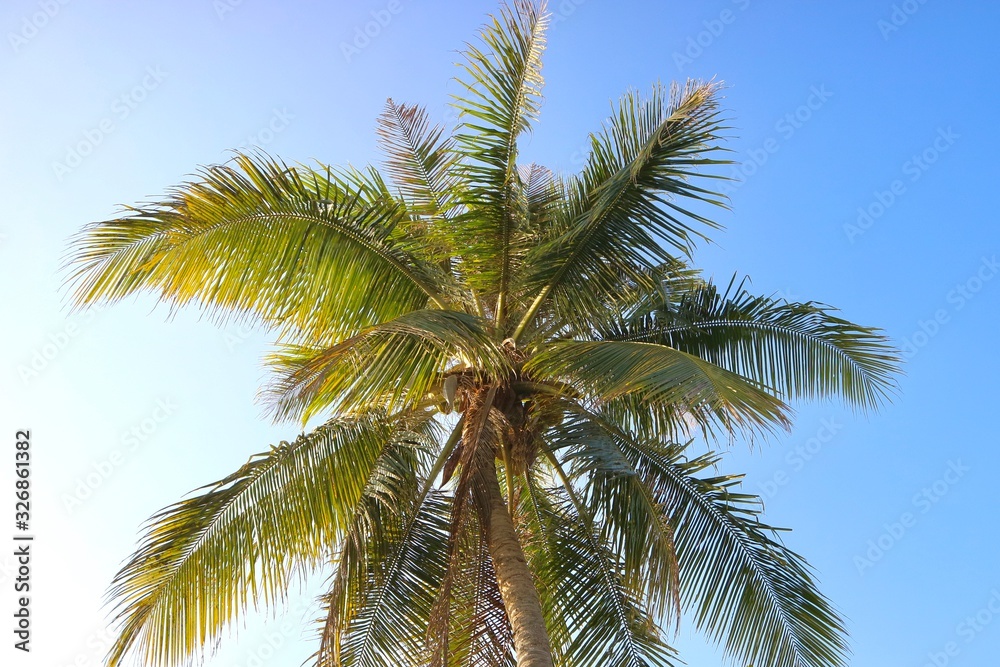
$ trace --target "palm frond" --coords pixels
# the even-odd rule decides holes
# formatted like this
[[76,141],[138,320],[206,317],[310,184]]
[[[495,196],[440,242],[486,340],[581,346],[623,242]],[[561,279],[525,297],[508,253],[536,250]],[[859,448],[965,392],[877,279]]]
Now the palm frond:
[[[413,465],[405,457],[389,455],[381,459],[383,470],[373,475],[355,510],[350,528],[341,541],[329,590],[322,598],[327,611],[320,628],[320,647],[313,657],[318,667],[339,667],[343,664],[344,640],[353,634],[357,650],[357,617],[361,609],[370,603],[372,586],[386,585],[384,580],[375,581],[373,563],[385,563],[386,555],[399,546],[400,537],[419,530],[417,523],[421,509],[429,501],[431,518],[441,511],[448,500],[444,495],[428,498],[435,493],[434,485],[459,442],[465,419],[459,418],[429,471],[425,465]],[[437,421],[424,421],[426,435],[439,441],[444,438]],[[376,635],[365,640],[369,644],[390,641]],[[410,653],[423,658],[425,651],[411,648]],[[412,470],[417,471],[415,477],[405,474]],[[373,626],[369,624],[366,631],[371,635]],[[415,641],[411,632],[406,641]],[[417,612],[427,609],[418,605]],[[418,603],[425,598],[416,597]]]
[[514,665],[512,633],[482,529],[475,512],[470,512],[464,525],[465,529],[458,535],[452,534],[453,544],[452,554],[445,580],[448,585],[440,587],[438,601],[427,630],[427,641],[434,654],[429,667],[478,667],[482,665],[505,667]]
[[705,238],[703,230],[719,226],[676,202],[679,198],[723,206],[722,196],[690,182],[703,168],[726,163],[710,156],[719,149],[720,126],[716,85],[690,82],[684,88],[655,86],[648,100],[630,92],[622,100],[602,134],[592,137],[592,152],[583,173],[568,183],[568,202],[560,224],[554,225],[548,238],[526,255],[525,265],[534,269],[525,279],[525,287],[537,294],[514,333],[517,339],[548,300],[557,320],[567,322],[586,321],[588,313],[614,292],[623,274],[638,278],[651,266],[672,259],[667,247],[687,256],[698,238]]
[[551,451],[567,466],[567,474],[591,513],[602,518],[603,539],[622,562],[622,584],[642,597],[659,623],[670,625],[671,620],[680,624],[680,584],[673,528],[660,502],[643,482],[632,463],[625,457],[616,441],[618,431],[609,428],[601,417],[578,406],[568,412],[564,420],[546,432],[545,438]]
[[565,193],[562,180],[546,167],[533,163],[519,168],[521,181],[524,187],[523,199],[527,208],[523,215],[524,221],[523,231],[527,236],[526,240],[537,242],[547,233],[563,206]]
[[116,576],[108,595],[115,603],[121,630],[109,654],[108,665],[116,667],[129,652],[139,655],[146,665],[177,665],[198,652],[249,606],[267,605],[283,598],[296,576],[329,560],[332,548],[347,530],[354,509],[381,457],[392,444],[422,440],[380,412],[353,419],[335,419],[290,443],[285,442],[253,458],[233,474],[154,515],[135,554]]
[[320,654],[326,658],[319,662],[320,667],[347,665],[362,667],[382,667],[386,665],[417,666],[426,665],[431,657],[425,637],[439,585],[447,569],[451,499],[439,490],[431,489],[428,493],[406,501],[392,514],[383,515],[379,541],[369,540],[362,562],[363,578],[337,600],[329,603],[345,605],[338,617],[338,626],[328,631],[336,637]]
[[410,233],[426,240],[429,247],[424,251],[439,261],[446,261],[455,256],[457,250],[452,244],[446,219],[456,212],[459,201],[458,184],[453,168],[458,158],[451,138],[444,135],[442,126],[430,126],[426,111],[421,107],[397,103],[389,98],[378,122],[379,145],[387,156],[386,165],[387,172],[407,204],[409,211],[416,219],[408,225]]
[[758,521],[761,505],[758,497],[736,491],[741,476],[698,477],[698,473],[715,464],[719,458],[709,454],[686,461],[683,446],[636,441],[620,430],[615,439],[623,454],[674,525],[683,606],[693,612],[695,624],[737,660],[747,664],[764,664],[776,667],[815,667],[845,664],[845,626],[826,598],[818,591],[804,560],[776,540],[776,529]]
[[649,667],[674,665],[675,652],[663,640],[652,614],[641,597],[625,585],[623,569],[619,556],[601,536],[603,531],[596,517],[576,494],[573,484],[556,458],[549,453],[549,460],[562,486],[543,489],[534,484],[533,500],[547,537],[544,556],[535,555],[533,560],[540,563],[537,573],[551,605],[558,606],[557,616],[566,626],[566,633],[553,632],[553,639],[562,641],[559,651],[565,664],[581,667]]
[[503,327],[514,259],[525,248],[525,240],[517,231],[524,223],[523,187],[517,165],[517,140],[537,117],[540,106],[542,84],[541,61],[548,21],[541,6],[529,0],[514,0],[512,5],[502,5],[499,13],[480,31],[480,46],[467,45],[461,65],[463,76],[458,79],[465,90],[453,100],[459,112],[461,124],[456,135],[456,143],[463,157],[462,172],[466,187],[466,211],[457,230],[461,238],[464,269],[471,286],[480,293],[497,300],[496,311],[498,324]]
[[731,431],[741,429],[748,433],[789,425],[788,407],[754,382],[687,353],[658,344],[615,341],[559,341],[550,344],[526,363],[525,371],[544,381],[563,381],[573,386],[596,402],[633,401],[635,410],[659,408],[689,415],[702,427],[709,429],[716,423]]
[[752,295],[735,278],[723,292],[710,282],[687,283],[652,293],[616,327],[607,334],[608,338],[659,343],[684,351],[745,377],[752,378],[787,399],[839,396],[849,403],[865,409],[878,407],[894,388],[893,375],[898,371],[899,357],[886,337],[876,329],[860,326],[835,315],[833,308],[812,302],[790,303],[777,299]]
[[203,168],[200,180],[175,188],[165,200],[126,210],[122,217],[90,225],[74,241],[75,249],[69,261],[72,298],[77,305],[116,301],[147,291],[175,307],[196,303],[218,319],[253,316],[291,337],[308,339],[348,334],[429,305],[444,307],[444,277],[435,266],[421,258],[418,248],[393,232],[407,213],[402,203],[391,197],[376,172],[317,170],[289,166],[262,155],[237,154],[232,164]]

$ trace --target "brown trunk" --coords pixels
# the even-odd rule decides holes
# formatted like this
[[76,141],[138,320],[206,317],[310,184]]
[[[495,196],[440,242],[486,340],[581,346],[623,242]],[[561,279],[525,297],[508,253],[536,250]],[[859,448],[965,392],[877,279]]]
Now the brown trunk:
[[551,648],[538,595],[510,514],[501,494],[494,462],[490,461],[481,468],[485,505],[487,542],[501,594],[511,626],[518,667],[553,667]]

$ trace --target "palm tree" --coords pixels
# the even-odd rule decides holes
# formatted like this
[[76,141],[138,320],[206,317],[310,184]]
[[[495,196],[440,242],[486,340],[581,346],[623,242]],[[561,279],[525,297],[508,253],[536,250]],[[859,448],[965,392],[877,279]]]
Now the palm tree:
[[725,205],[709,185],[721,151],[717,85],[700,83],[624,95],[602,132],[592,136],[590,158],[581,174],[561,178],[541,166],[518,164],[518,142],[539,113],[545,8],[519,0],[490,19],[461,65],[458,127],[452,135],[431,124],[423,109],[388,100],[377,127],[391,184],[376,170],[288,165],[262,153],[237,154],[229,164],[208,167],[160,201],[126,209],[118,218],[88,226],[74,241],[69,279],[78,307],[150,292],[175,307],[194,303],[220,322],[233,318],[264,324],[277,337],[267,401],[278,419],[325,419],[319,426],[252,458],[236,472],[158,513],[109,591],[121,629],[107,661],[115,667],[131,655],[146,665],[176,665],[198,654],[249,607],[278,603],[304,572],[330,567],[317,665],[666,666],[675,658],[664,632],[684,614],[737,660],[779,667],[842,665],[846,648],[842,621],[814,584],[808,565],[759,520],[760,499],[738,491],[739,476],[712,474],[718,455],[688,453],[693,438],[750,437],[790,425],[789,400],[834,395],[863,410],[876,407],[891,392],[897,356],[879,331],[842,320],[827,306],[751,295],[740,282],[720,290],[688,264],[696,242],[718,226],[690,208]]

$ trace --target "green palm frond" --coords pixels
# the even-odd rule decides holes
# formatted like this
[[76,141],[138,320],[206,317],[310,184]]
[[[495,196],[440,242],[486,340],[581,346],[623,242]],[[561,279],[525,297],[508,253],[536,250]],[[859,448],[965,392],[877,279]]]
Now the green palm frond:
[[[520,180],[523,190],[519,202],[523,207],[519,217],[520,221],[519,236],[524,242],[514,255],[515,263],[509,292],[507,310],[513,316],[519,316],[525,312],[530,304],[531,293],[525,283],[535,268],[527,259],[533,248],[542,242],[565,211],[566,195],[564,181],[546,168],[535,164],[520,167]],[[527,330],[536,339],[546,338],[538,331],[546,325],[542,317],[537,317],[528,325]],[[558,336],[560,332],[547,329],[548,336]],[[562,321],[555,326],[566,326]]]
[[475,316],[454,311],[418,310],[364,331],[331,347],[325,348],[286,346],[270,357],[271,368],[277,380],[265,395],[279,418],[298,417],[305,420],[322,411],[348,414],[378,406],[391,412],[410,409],[427,400],[429,392],[437,395],[435,403],[442,401],[440,385],[446,372],[457,375],[466,374],[476,379],[503,378],[510,374],[511,368],[501,348],[488,334],[484,322]]
[[642,269],[618,272],[612,292],[599,300],[595,299],[586,318],[564,323],[557,319],[552,320],[564,328],[563,334],[556,337],[579,339],[607,339],[624,340],[624,336],[617,335],[625,326],[625,322],[631,322],[641,318],[662,303],[671,303],[674,295],[682,291],[697,289],[704,282],[699,270],[690,265],[688,260],[675,257]]
[[371,541],[364,555],[364,580],[348,591],[335,651],[329,653],[331,660],[318,663],[323,667],[343,664],[361,667],[382,667],[386,665],[417,666],[426,665],[430,657],[425,636],[439,585],[446,569],[448,557],[447,545],[450,525],[451,501],[446,494],[434,489],[418,498],[419,503],[383,517],[389,520],[380,527],[381,540]]
[[706,430],[719,423],[729,431],[741,429],[749,433],[790,424],[787,406],[756,383],[690,354],[662,345],[647,343],[612,341],[558,341],[549,345],[526,363],[525,371],[545,381],[564,381],[575,387],[582,393],[601,403],[618,400],[634,400],[636,410],[661,407],[667,410],[679,410],[695,419]]
[[[400,637],[393,635],[392,609],[372,609],[372,602],[396,601],[391,592],[379,594],[377,588],[392,585],[391,577],[404,576],[407,541],[425,535],[433,536],[443,517],[449,514],[451,505],[447,495],[435,491],[434,485],[459,441],[465,419],[461,417],[451,430],[451,435],[440,450],[431,469],[407,467],[405,459],[398,456],[383,457],[383,471],[373,476],[355,509],[349,530],[341,541],[329,590],[321,599],[327,611],[320,630],[320,647],[313,657],[318,667],[340,667],[345,664],[345,655],[375,655]],[[428,553],[429,572],[443,577],[446,554],[441,548],[443,541],[437,540]],[[413,646],[417,635],[412,632],[404,633],[409,655],[405,659],[424,660],[426,652]],[[429,604],[424,596],[416,596],[415,600],[425,602],[417,619],[429,621]],[[418,469],[418,474],[412,479],[397,472],[401,469]],[[424,423],[430,432],[437,424],[433,419]],[[408,613],[405,605],[395,611],[401,614]],[[437,428],[436,439],[443,440],[443,433]],[[359,621],[363,609],[368,610]]]
[[591,310],[600,308],[600,300],[614,294],[623,274],[637,278],[650,266],[673,259],[661,243],[687,256],[698,238],[705,238],[702,230],[716,228],[716,224],[676,202],[679,198],[723,206],[722,196],[690,182],[704,168],[727,163],[710,155],[719,150],[720,126],[716,85],[690,82],[684,88],[655,86],[649,99],[630,92],[623,98],[603,133],[592,138],[592,152],[583,173],[568,183],[568,201],[562,222],[554,225],[547,239],[529,252],[524,263],[533,268],[525,286],[538,293],[514,333],[517,339],[547,300],[551,300],[558,319],[569,322],[585,320]]
[[538,116],[541,99],[541,56],[545,46],[545,32],[548,21],[543,8],[525,0],[514,0],[512,5],[502,5],[500,12],[480,33],[481,46],[467,45],[461,67],[464,75],[458,79],[464,90],[454,100],[461,124],[456,135],[456,144],[462,155],[462,177],[466,184],[466,211],[457,230],[462,243],[462,255],[469,284],[480,293],[495,299],[498,325],[503,328],[506,315],[506,302],[514,269],[513,258],[525,248],[525,240],[518,230],[524,223],[523,187],[517,163],[517,140]]
[[427,305],[444,306],[444,278],[436,267],[422,259],[416,247],[393,233],[397,225],[407,214],[403,204],[390,196],[376,173],[319,171],[289,166],[267,157],[238,154],[230,164],[204,168],[200,180],[176,188],[166,200],[127,210],[122,217],[88,226],[76,239],[69,282],[74,285],[73,300],[80,305],[116,300],[146,291],[177,307],[197,303],[221,320],[231,316],[255,316],[293,338],[343,336]]
[[620,558],[609,543],[601,538],[602,529],[595,515],[578,496],[571,481],[556,458],[549,453],[549,461],[562,487],[544,489],[533,483],[533,502],[547,540],[535,546],[544,548],[545,553],[534,558],[539,564],[536,573],[542,583],[540,587],[551,598],[549,604],[558,608],[556,615],[565,626],[566,633],[553,632],[553,641],[560,641],[561,664],[577,667],[649,667],[674,665],[675,653],[662,638],[655,619],[642,597],[625,585],[623,568]]
[[476,667],[483,665],[502,667],[514,665],[511,631],[481,525],[475,513],[471,511],[460,534],[452,533],[453,548],[448,571],[439,589],[435,612],[432,616],[427,628],[427,643],[434,653],[429,667]]
[[115,578],[108,597],[115,601],[121,631],[109,654],[109,666],[118,666],[127,652],[136,653],[148,665],[175,665],[198,653],[206,642],[213,639],[247,607],[272,603],[283,598],[298,572],[318,567],[329,559],[332,547],[342,537],[370,477],[386,450],[405,442],[422,442],[421,435],[400,429],[401,425],[380,412],[357,418],[332,420],[310,433],[255,457],[233,474],[154,515],[136,552]]
[[660,503],[637,473],[635,467],[623,454],[611,430],[600,417],[577,406],[566,418],[546,433],[546,439],[552,452],[566,464],[568,476],[591,512],[604,518],[602,537],[622,562],[622,584],[643,598],[650,607],[652,615],[665,626],[680,622],[680,584],[673,528]]
[[389,99],[379,120],[378,133],[381,147],[387,156],[387,171],[393,182],[397,186],[412,212],[420,216],[439,219],[447,216],[453,207],[455,179],[450,170],[457,158],[450,138],[443,136],[443,126],[431,126],[425,110],[420,107],[397,103]]
[[787,399],[839,396],[851,404],[864,408],[874,408],[883,402],[894,387],[892,376],[900,360],[886,337],[878,330],[854,324],[833,314],[833,309],[817,303],[790,303],[777,299],[752,295],[734,279],[723,293],[710,281],[666,286],[665,290],[652,293],[607,336],[614,339],[660,343],[690,353],[733,372],[756,380]]
[[524,223],[522,232],[527,235],[526,241],[531,241],[530,245],[537,243],[553,224],[562,209],[565,193],[562,180],[546,167],[535,164],[520,167],[520,180],[524,186],[523,199],[527,208],[523,215]]
[[695,623],[738,661],[781,667],[810,667],[845,664],[844,624],[825,597],[817,589],[804,560],[776,540],[776,529],[759,522],[761,503],[758,497],[735,491],[741,476],[697,477],[698,473],[715,464],[719,458],[711,454],[686,461],[683,447],[636,441],[612,427],[608,431],[614,434],[621,451],[674,525],[680,577],[682,605],[692,611]]
[[409,232],[427,241],[425,252],[439,261],[449,262],[456,253],[446,220],[456,212],[460,197],[458,182],[454,169],[458,158],[452,138],[444,135],[442,126],[431,126],[425,110],[420,107],[397,103],[389,99],[379,120],[378,134],[380,146],[386,155],[386,171],[399,191],[415,220],[409,224]]

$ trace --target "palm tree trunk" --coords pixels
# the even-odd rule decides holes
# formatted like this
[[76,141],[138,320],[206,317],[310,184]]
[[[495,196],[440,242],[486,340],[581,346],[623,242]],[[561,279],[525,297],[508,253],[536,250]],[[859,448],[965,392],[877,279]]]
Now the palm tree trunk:
[[486,537],[500,591],[512,629],[518,667],[553,667],[552,653],[539,598],[510,514],[501,494],[494,461],[482,466],[482,477],[485,488]]

